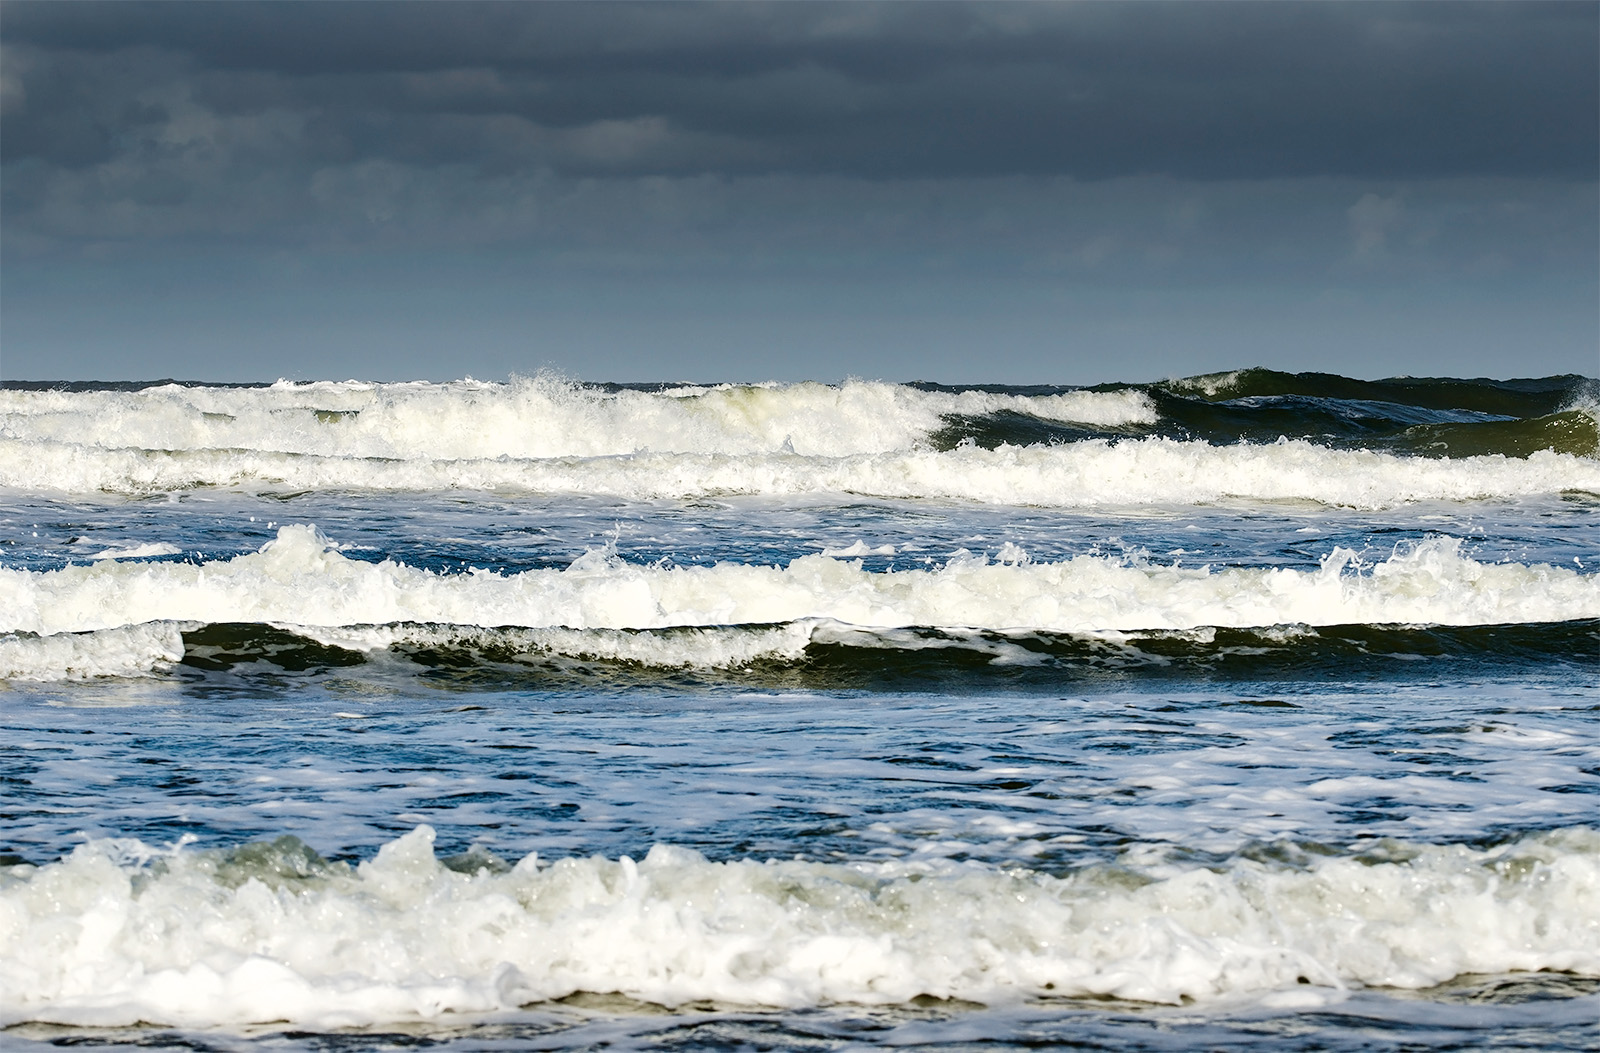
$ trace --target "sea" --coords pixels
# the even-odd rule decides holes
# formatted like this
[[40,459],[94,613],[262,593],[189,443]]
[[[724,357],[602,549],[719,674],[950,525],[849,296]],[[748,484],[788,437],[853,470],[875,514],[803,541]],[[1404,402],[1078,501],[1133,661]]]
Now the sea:
[[200,1050],[582,1049],[757,1050],[1600,1050],[1600,385],[1594,378],[1369,380],[1257,370],[1087,387],[910,383],[606,384],[543,373],[502,382],[32,383],[0,384],[0,1038],[8,1051],[110,1046]]

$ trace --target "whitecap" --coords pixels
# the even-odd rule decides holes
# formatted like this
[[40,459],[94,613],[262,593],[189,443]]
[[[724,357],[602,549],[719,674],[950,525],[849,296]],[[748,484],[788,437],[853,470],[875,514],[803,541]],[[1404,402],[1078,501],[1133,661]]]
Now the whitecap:
[[626,629],[794,623],[820,619],[876,629],[913,626],[1084,631],[1390,623],[1465,625],[1559,621],[1600,617],[1600,575],[1545,564],[1481,563],[1463,552],[1460,539],[1440,536],[1397,546],[1388,558],[1364,567],[1354,551],[1335,547],[1316,569],[1183,566],[1140,559],[1083,555],[1057,562],[1035,562],[1015,544],[1002,552],[1007,562],[990,562],[983,554],[959,553],[941,567],[871,571],[856,562],[809,554],[780,567],[721,562],[713,566],[635,565],[604,549],[588,553],[564,570],[435,572],[390,561],[371,563],[348,557],[311,525],[288,525],[256,553],[203,563],[94,563],[45,572],[0,568],[0,629],[49,635],[160,621],[276,623],[306,626],[368,626],[403,622],[492,627]]

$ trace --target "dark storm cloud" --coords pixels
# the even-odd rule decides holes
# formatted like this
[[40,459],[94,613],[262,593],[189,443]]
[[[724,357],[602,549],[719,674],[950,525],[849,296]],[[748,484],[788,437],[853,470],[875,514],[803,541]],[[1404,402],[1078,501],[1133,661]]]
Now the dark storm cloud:
[[61,4],[11,1],[4,6],[6,107],[0,147],[6,159],[69,169],[124,159],[154,166],[173,149],[174,105],[244,124],[220,148],[243,151],[236,164],[286,169],[377,160],[412,165],[465,165],[489,174],[544,170],[566,175],[825,174],[878,179],[1027,175],[1092,179],[1151,174],[1202,180],[1330,176],[1382,179],[1500,176],[1592,179],[1597,165],[1597,7],[1592,4],[730,4]]

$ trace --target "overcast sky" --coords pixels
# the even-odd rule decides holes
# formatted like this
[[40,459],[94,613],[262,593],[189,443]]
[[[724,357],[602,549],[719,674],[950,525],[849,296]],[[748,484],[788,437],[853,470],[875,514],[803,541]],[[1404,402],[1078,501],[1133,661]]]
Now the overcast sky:
[[846,3],[66,3],[7,0],[0,10],[0,378],[490,378],[551,368],[588,380],[912,379],[1072,383],[1145,379],[1259,364],[1367,376],[1600,374],[1600,221],[1597,217],[1600,20],[1596,3]]

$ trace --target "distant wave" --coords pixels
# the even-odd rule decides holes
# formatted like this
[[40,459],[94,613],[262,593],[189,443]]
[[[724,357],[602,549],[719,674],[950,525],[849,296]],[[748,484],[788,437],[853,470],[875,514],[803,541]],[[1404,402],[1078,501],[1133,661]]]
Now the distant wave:
[[661,391],[609,390],[540,375],[503,384],[462,381],[447,384],[287,383],[258,388],[165,386],[132,391],[0,391],[5,436],[109,448],[171,451],[242,450],[347,458],[442,459],[597,457],[641,452],[740,455],[784,451],[806,456],[834,457],[908,449],[944,426],[945,416],[1013,412],[1044,422],[1069,422],[1099,428],[1156,422],[1151,400],[1141,391],[1092,392],[1067,390],[1032,396],[981,391],[928,391],[904,385],[854,381],[835,386],[814,383],[670,388]]
[[963,388],[864,382],[639,389],[581,385],[551,377],[443,384],[285,383],[259,387],[161,386],[67,391],[12,385],[0,390],[0,487],[35,491],[140,494],[210,486],[275,491],[460,489],[593,494],[634,498],[837,493],[1067,507],[1215,502],[1232,499],[1301,500],[1374,509],[1429,499],[1462,500],[1574,491],[1600,493],[1594,384],[1580,377],[1535,381],[1362,381],[1256,371],[1102,390]]
[[1399,377],[1370,381],[1317,372],[1290,373],[1262,368],[1251,368],[1164,381],[1156,387],[1172,392],[1199,396],[1213,403],[1240,399],[1295,396],[1304,398],[1374,403],[1444,411],[1455,410],[1511,417],[1531,417],[1552,414],[1582,399],[1592,403],[1598,394],[1596,379],[1571,374],[1541,378],[1511,380]]
[[833,458],[780,453],[742,455],[649,453],[587,458],[445,460],[332,457],[234,450],[167,452],[0,438],[0,486],[37,491],[149,493],[204,487],[233,487],[266,491],[423,491],[449,489],[543,493],[580,493],[638,499],[736,495],[788,495],[847,493],[888,498],[925,498],[1050,507],[1103,507],[1209,503],[1238,499],[1315,501],[1330,505],[1380,509],[1423,500],[1467,500],[1569,492],[1600,494],[1600,460],[1541,450],[1521,459],[1492,456],[1446,459],[1407,457],[1365,450],[1338,450],[1303,440],[1223,446],[1156,438],[985,449],[974,445],[947,451],[928,449]]
[[1055,875],[968,863],[712,861],[691,850],[658,844],[643,860],[588,858],[502,860],[481,849],[441,861],[433,854],[434,830],[420,826],[355,866],[329,862],[292,837],[228,849],[163,851],[134,841],[90,841],[60,863],[15,867],[0,890],[0,1025],[30,1020],[105,1027],[135,1023],[195,1026],[277,1021],[312,1027],[353,1026],[503,1009],[583,992],[617,993],[670,1007],[701,1000],[794,1008],[840,1002],[886,1004],[927,996],[994,1003],[1041,996],[1107,996],[1164,1004],[1262,994],[1288,1007],[1328,1005],[1348,984],[1421,989],[1465,974],[1544,969],[1600,976],[1600,835],[1583,827],[1536,834],[1491,849],[1387,842],[1352,851],[1278,844],[1210,866],[1137,859]]

